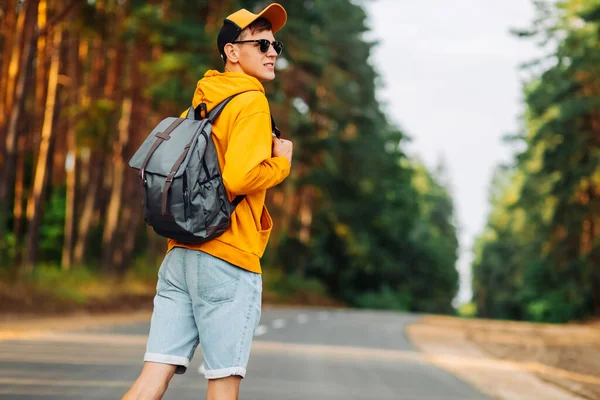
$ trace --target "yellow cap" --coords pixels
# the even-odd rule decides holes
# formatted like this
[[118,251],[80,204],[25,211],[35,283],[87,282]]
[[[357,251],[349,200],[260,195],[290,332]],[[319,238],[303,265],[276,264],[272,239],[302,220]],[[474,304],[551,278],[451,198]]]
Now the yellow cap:
[[281,29],[285,24],[287,20],[287,14],[283,6],[277,3],[272,3],[259,13],[255,14],[245,9],[241,9],[231,14],[225,19],[222,27],[218,35],[217,40],[218,50],[224,58],[224,48],[227,43],[231,43],[239,36],[240,32],[260,17],[267,19],[272,24],[272,32],[274,33]]
[[283,6],[277,3],[273,3],[268,6],[258,14],[255,14],[245,9],[241,9],[230,15],[225,19],[235,23],[240,29],[244,29],[258,18],[262,17],[270,21],[272,25],[272,31],[274,33],[281,29],[285,24],[287,19],[287,14]]

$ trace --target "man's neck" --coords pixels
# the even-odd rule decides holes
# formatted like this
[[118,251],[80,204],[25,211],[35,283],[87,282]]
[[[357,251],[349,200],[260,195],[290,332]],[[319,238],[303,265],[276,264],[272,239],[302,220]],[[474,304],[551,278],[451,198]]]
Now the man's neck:
[[239,64],[233,64],[227,63],[225,66],[225,72],[231,72],[244,73],[244,72]]

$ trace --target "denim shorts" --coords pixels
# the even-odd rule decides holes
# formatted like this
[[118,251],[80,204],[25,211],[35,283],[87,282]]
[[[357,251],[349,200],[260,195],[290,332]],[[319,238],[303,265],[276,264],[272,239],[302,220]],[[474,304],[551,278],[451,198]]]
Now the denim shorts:
[[235,375],[245,377],[254,332],[260,321],[262,293],[262,279],[261,275],[243,269],[203,252],[176,247],[167,253],[160,267],[158,275],[157,292],[154,299],[154,307],[144,361],[172,364],[177,366],[176,373],[184,374],[199,344],[204,363],[204,374],[207,379],[215,379]]

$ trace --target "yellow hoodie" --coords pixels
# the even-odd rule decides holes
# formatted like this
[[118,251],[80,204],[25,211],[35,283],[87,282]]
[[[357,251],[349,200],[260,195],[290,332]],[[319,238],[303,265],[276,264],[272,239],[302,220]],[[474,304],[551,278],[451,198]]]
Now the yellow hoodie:
[[169,238],[168,251],[175,247],[183,247],[194,250],[200,250],[247,270],[261,274],[260,260],[266,247],[272,227],[272,220],[265,206],[266,190],[282,182],[290,174],[290,164],[285,157],[272,157],[272,138],[270,110],[263,86],[256,78],[242,73],[227,72],[223,73],[210,69],[198,83],[192,102],[194,107],[205,102],[209,111],[228,97],[237,94],[227,105],[214,123],[212,133],[218,157],[224,184],[231,201],[239,194],[246,194],[245,199],[239,203],[231,217],[231,224],[228,230],[220,236],[206,243],[196,244],[181,243]]

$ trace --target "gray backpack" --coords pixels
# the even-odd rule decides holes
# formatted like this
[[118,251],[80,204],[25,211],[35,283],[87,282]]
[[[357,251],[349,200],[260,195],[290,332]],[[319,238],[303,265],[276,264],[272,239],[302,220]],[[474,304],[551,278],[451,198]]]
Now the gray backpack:
[[215,146],[211,136],[213,123],[230,100],[236,96],[231,96],[219,104],[203,119],[200,115],[202,110],[207,111],[204,103],[199,106],[200,111],[190,107],[186,118],[167,117],[157,125],[129,161],[129,166],[139,171],[143,193],[143,201],[146,221],[159,235],[186,243],[201,243],[219,236],[226,231],[230,224],[230,218],[235,208],[245,196],[240,194],[230,203],[223,183]]

